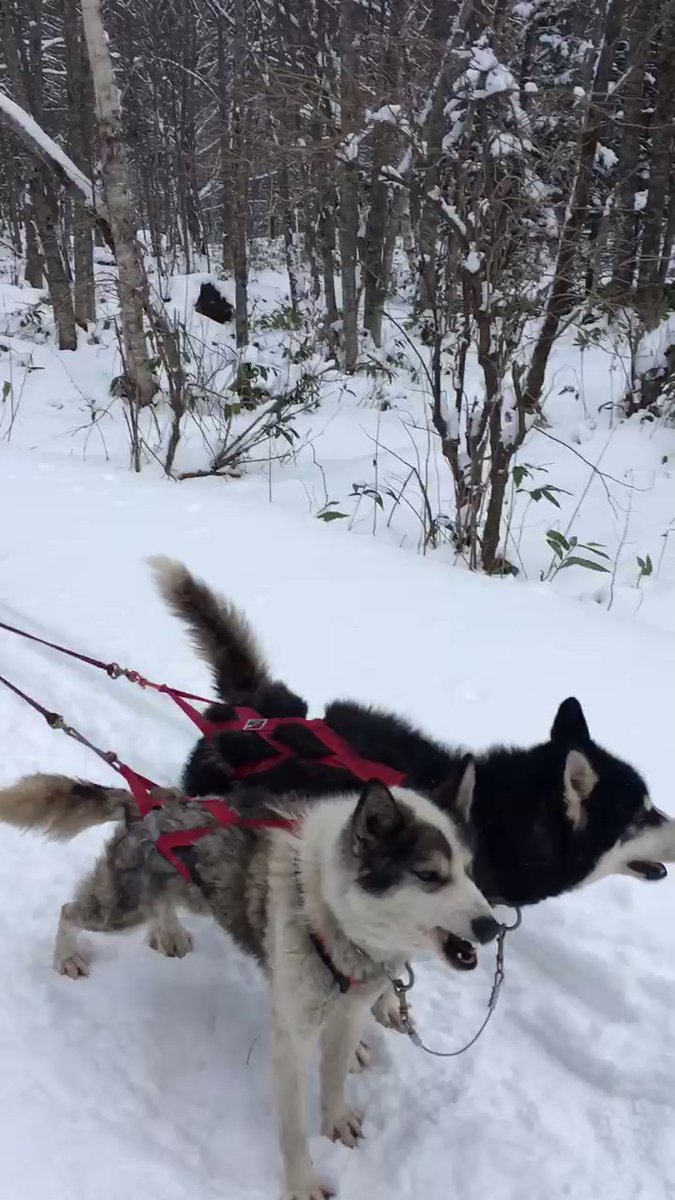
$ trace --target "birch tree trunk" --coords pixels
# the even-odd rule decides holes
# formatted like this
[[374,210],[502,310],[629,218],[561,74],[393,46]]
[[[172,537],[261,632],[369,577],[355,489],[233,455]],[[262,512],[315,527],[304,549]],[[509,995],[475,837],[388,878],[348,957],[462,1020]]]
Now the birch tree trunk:
[[653,0],[640,0],[631,13],[629,57],[625,90],[623,129],[618,168],[619,181],[617,188],[611,295],[615,303],[622,305],[629,302],[633,289],[637,256],[638,230],[635,199],[638,188],[641,142],[645,129],[643,114],[645,73],[650,42],[649,30],[653,17]]
[[[419,291],[417,307],[420,312],[430,311],[436,315],[438,299],[438,274],[437,255],[438,233],[438,203],[431,197],[440,183],[443,154],[443,139],[446,128],[444,111],[449,89],[448,67],[442,62],[434,86],[433,98],[429,104],[424,133],[425,155],[420,167],[422,195],[418,237],[419,253]],[[429,16],[429,29],[432,40],[438,46],[442,46],[449,38],[449,26],[452,16],[450,6],[443,0],[433,0]]]
[[[389,164],[396,141],[396,133],[391,122],[378,122],[372,137],[372,168],[370,192],[370,206],[366,223],[364,261],[365,296],[364,303],[364,324],[377,347],[381,345],[383,316],[393,253],[393,238],[389,236],[391,224],[396,222],[395,205],[390,196],[391,187],[382,174],[383,168]],[[404,14],[402,0],[392,0],[385,58],[384,74],[387,102],[391,105],[397,102],[400,70],[400,53],[401,33]]]
[[529,366],[521,399],[522,415],[534,413],[540,400],[550,354],[562,321],[574,306],[575,296],[574,265],[588,209],[593,165],[603,119],[602,105],[607,95],[610,72],[616,45],[621,33],[626,4],[626,0],[611,0],[605,19],[603,42],[598,54],[592,92],[588,104],[586,117],[579,137],[576,176],[560,241],[554,276],[542,323]]
[[[66,258],[62,252],[59,236],[59,198],[51,179],[39,161],[31,165],[28,185],[30,222],[35,221],[32,230],[27,220],[27,278],[41,281],[43,264],[58,334],[59,349],[74,351],[77,347],[77,336]],[[36,121],[43,118],[42,6],[38,0],[29,6],[30,19],[24,32],[18,12],[8,13],[2,10],[3,47],[8,75],[12,79],[17,96],[26,106],[30,102]],[[31,133],[23,128],[29,115],[3,94],[4,107],[9,106],[9,114],[5,112],[3,117],[30,146],[32,141]],[[43,252],[40,262],[39,246]]]
[[335,285],[335,217],[336,199],[334,187],[325,170],[320,172],[319,189],[319,237],[321,252],[325,299],[327,337],[332,348],[335,341],[335,330],[339,317]]
[[359,217],[358,193],[359,181],[358,155],[348,141],[348,135],[355,133],[356,104],[355,99],[356,78],[355,73],[356,60],[354,37],[354,0],[342,0],[340,37],[341,53],[341,113],[343,142],[339,197],[339,234],[341,265],[344,354],[344,367],[349,372],[355,371],[358,355],[358,297],[356,276]]
[[245,93],[247,70],[247,34],[248,0],[235,0],[233,47],[233,82],[232,147],[233,163],[232,178],[234,189],[232,212],[233,229],[232,252],[235,287],[235,323],[237,347],[244,348],[249,342],[248,314],[248,204],[250,167],[245,134],[248,124],[248,106]]
[[[69,138],[73,161],[85,173],[89,167],[91,148],[91,122],[93,118],[93,95],[86,53],[78,26],[77,0],[62,0],[67,77],[66,87],[69,110]],[[73,236],[74,278],[73,297],[76,323],[85,329],[96,317],[93,260],[93,221],[84,204],[76,200],[73,207]]]
[[25,230],[25,280],[32,287],[41,288],[43,283],[43,265],[33,207],[27,195],[23,207]]
[[227,31],[223,15],[219,14],[217,23],[216,52],[218,95],[218,120],[222,193],[221,227],[222,235],[222,264],[224,273],[228,273],[233,270],[232,239],[232,182],[231,159],[231,98],[228,88],[228,67],[226,55],[226,41]]
[[102,21],[99,0],[81,0],[83,24],[97,104],[102,173],[118,269],[121,325],[128,372],[136,404],[141,408],[152,403],[156,388],[145,340],[143,322],[144,271],[136,238],[136,229],[130,197],[127,166],[121,127],[119,99],[106,33]]
[[46,170],[36,166],[30,184],[31,207],[34,211],[41,244],[50,298],[58,331],[59,350],[77,350],[77,336],[72,298],[66,266],[59,243],[59,211],[58,198]]
[[663,251],[662,238],[664,224],[668,208],[674,137],[673,119],[675,112],[675,16],[671,15],[662,33],[657,79],[657,96],[653,120],[653,132],[648,191],[638,279],[638,308],[647,327],[652,330],[658,323],[662,290],[660,278]]

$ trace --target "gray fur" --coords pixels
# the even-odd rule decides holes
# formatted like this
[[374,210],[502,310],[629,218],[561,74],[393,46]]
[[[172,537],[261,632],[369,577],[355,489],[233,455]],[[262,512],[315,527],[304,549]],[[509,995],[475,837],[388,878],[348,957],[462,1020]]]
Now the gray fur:
[[74,780],[64,776],[43,774],[32,776],[0,791],[0,821],[24,830],[39,828],[49,838],[55,840],[68,840],[92,825],[124,819],[131,798],[127,790],[106,788],[94,783]]

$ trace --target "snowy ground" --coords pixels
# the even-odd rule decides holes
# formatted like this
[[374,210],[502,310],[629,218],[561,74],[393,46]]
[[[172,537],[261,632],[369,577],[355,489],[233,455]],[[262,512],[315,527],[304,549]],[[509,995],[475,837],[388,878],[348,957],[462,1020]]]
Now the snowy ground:
[[[414,550],[416,536],[397,508],[390,533],[371,538],[372,516],[325,525],[315,519],[323,484],[309,448],[296,463],[274,469],[271,495],[265,471],[233,483],[211,480],[164,483],[151,468],[137,479],[127,473],[121,421],[107,417],[105,449],[97,427],[74,435],[92,397],[102,404],[111,358],[99,345],[66,357],[32,342],[21,351],[17,333],[2,363],[22,372],[22,402],[9,440],[1,445],[0,618],[193,690],[208,690],[208,679],[179,628],[156,599],[142,558],[158,551],[178,557],[245,606],[279,674],[309,697],[315,710],[340,693],[398,708],[438,736],[478,748],[495,739],[528,742],[545,736],[558,702],[571,693],[582,699],[594,737],[629,758],[647,776],[656,804],[674,810],[670,749],[675,721],[675,564],[666,551],[659,576],[635,588],[617,571],[615,604],[581,604],[573,595],[596,593],[604,578],[570,570],[549,586],[538,581],[536,513],[530,504],[522,541],[530,581],[487,581],[450,566],[447,550],[423,558],[399,552],[400,541]],[[507,947],[507,981],[496,1017],[481,1042],[464,1058],[444,1063],[428,1058],[397,1036],[374,1033],[378,1065],[351,1084],[367,1115],[365,1145],[353,1153],[314,1137],[315,1159],[338,1186],[340,1199],[511,1200],[671,1200],[675,1193],[675,959],[672,940],[674,885],[612,880],[530,911]],[[196,952],[182,962],[160,959],[137,938],[91,938],[97,959],[90,980],[75,983],[54,975],[49,964],[56,913],[103,840],[99,830],[61,848],[0,830],[0,922],[6,965],[0,1008],[0,1144],[6,1193],[27,1200],[115,1200],[124,1192],[153,1200],[267,1200],[279,1192],[279,1162],[266,1062],[266,1003],[262,981],[207,922],[194,921]],[[192,728],[170,704],[2,634],[2,672],[161,783],[174,780],[193,739]],[[664,456],[674,452],[672,432],[587,420],[565,393],[552,433],[576,426],[587,459],[610,442],[602,465],[614,475],[642,472],[649,490],[633,495],[631,543],[658,558],[658,536],[675,514]],[[387,421],[387,437],[411,445],[397,413],[379,413],[346,392],[320,413],[315,450],[335,501],[372,467],[369,436]],[[491,983],[492,956],[468,979],[433,963],[420,966],[415,1004],[419,1025],[430,1045],[453,1048],[480,1024]],[[0,784],[37,768],[105,778],[105,768],[8,695],[0,694],[4,738]],[[623,520],[608,517],[598,498],[579,514],[579,537],[605,542],[614,558]],[[574,482],[557,453],[550,477],[578,495],[589,469]],[[542,440],[528,448],[524,461],[552,462],[554,448]],[[579,370],[570,352],[559,370]],[[18,367],[21,352],[40,370]]]
[[[509,497],[506,555],[525,580],[551,579],[554,589],[675,632],[675,427],[641,419],[618,420],[617,408],[627,388],[630,332],[627,320],[618,320],[611,333],[598,325],[571,327],[555,348],[548,373],[544,413],[548,426],[531,434],[518,454],[518,464],[529,472]],[[274,328],[288,299],[284,275],[269,268],[259,268],[252,281],[253,339],[247,358],[262,375],[256,382],[274,397],[294,386],[305,372],[316,377],[321,408],[293,419],[293,455],[283,437],[255,449],[244,480],[223,485],[239,494],[270,501],[292,513],[316,517],[330,508],[353,533],[420,553],[423,549],[425,505],[415,472],[423,479],[432,518],[452,513],[452,481],[429,422],[428,351],[408,330],[408,309],[393,302],[383,349],[364,353],[369,367],[351,379],[328,369],[318,355],[305,356],[308,333]],[[78,354],[55,352],[49,322],[36,332],[32,315],[23,329],[17,308],[26,314],[40,295],[35,290],[0,284],[0,438],[15,446],[120,466],[129,464],[129,437],[120,402],[109,395],[110,379],[122,371],[109,319],[100,321],[93,338],[82,335]],[[190,360],[187,370],[210,388],[220,411],[237,361],[231,326],[220,327],[192,312],[202,276],[179,276],[157,287],[170,318],[186,327]],[[203,412],[186,420],[175,466],[177,472],[203,470],[220,441],[223,421]],[[556,559],[545,537],[549,529],[604,547],[606,574],[574,566],[555,573]],[[159,478],[169,425],[166,411],[143,420],[146,471]],[[675,337],[675,315],[654,335],[640,357],[642,367],[655,363]],[[113,272],[103,257],[98,267],[99,291],[114,312]],[[241,432],[253,419],[245,413],[234,417],[233,432]],[[452,564],[453,547],[443,544],[432,554]],[[557,504],[531,496],[544,486],[552,488]],[[481,385],[475,362],[469,373],[469,388]],[[651,562],[651,575],[641,576],[638,558]]]

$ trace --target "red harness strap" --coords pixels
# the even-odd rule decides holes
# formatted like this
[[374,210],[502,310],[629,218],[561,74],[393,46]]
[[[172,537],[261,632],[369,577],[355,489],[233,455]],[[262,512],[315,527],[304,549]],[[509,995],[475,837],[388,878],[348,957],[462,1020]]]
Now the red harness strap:
[[[254,709],[237,707],[237,717],[221,722],[210,721],[166,685],[163,690],[172,698],[208,739],[221,732],[247,732],[256,734],[275,751],[275,756],[256,763],[238,766],[234,771],[234,778],[239,780],[274,767],[297,756],[291,748],[278,742],[273,736],[278,727],[295,724],[310,728],[317,738],[327,749],[327,754],[313,761],[337,769],[345,769],[364,782],[377,779],[387,786],[401,785],[405,778],[402,772],[383,764],[370,761],[357,754],[348,743],[322,720],[301,718],[263,718]],[[297,827],[297,821],[280,818],[244,818],[222,799],[212,798],[195,801],[213,816],[220,827],[236,825],[254,829],[277,828],[293,832]],[[213,825],[159,834],[156,847],[188,882],[194,882],[186,864],[176,851],[192,847],[203,837],[214,831]],[[153,799],[150,793],[157,785],[118,760],[111,764],[125,779],[143,817],[163,803]]]
[[[380,763],[375,763],[356,754],[352,747],[322,720],[301,718],[264,718],[252,708],[236,707],[237,716],[229,720],[214,722],[209,720],[170,687],[163,687],[165,691],[209,740],[220,732],[247,732],[258,735],[275,752],[275,756],[256,763],[241,765],[234,769],[233,778],[239,780],[273,768],[298,755],[290,748],[278,742],[273,735],[280,726],[299,725],[309,728],[328,750],[327,754],[313,761],[337,769],[345,769],[364,782],[377,778],[388,787],[402,784],[405,777],[403,773]],[[186,879],[192,881],[189,869],[175,851],[192,847],[202,837],[214,830],[210,826],[161,834],[157,841],[157,848]],[[238,825],[250,828],[278,828],[293,831],[297,828],[297,821],[278,819],[244,819],[221,799],[199,800],[200,805],[212,814],[220,826]],[[150,801],[150,807],[155,807],[143,786],[148,782],[126,768],[126,779],[142,811],[144,802]],[[141,799],[138,792],[142,790],[144,794]]]
[[297,752],[275,739],[274,734],[279,728],[294,725],[309,729],[328,751],[325,755],[312,761],[331,768],[347,770],[363,783],[375,779],[387,786],[401,786],[405,779],[404,773],[387,765],[369,760],[356,753],[346,740],[337,733],[322,719],[312,719],[297,717],[262,718],[255,710],[245,707],[236,707],[237,717],[228,720],[214,722],[206,718],[195,708],[173,692],[169,687],[165,691],[179,706],[209,740],[219,733],[228,732],[248,732],[257,734],[275,753],[274,757],[250,764],[238,765],[233,772],[234,779],[239,780],[270,769],[298,756]]
[[[375,763],[357,754],[349,744],[322,720],[296,717],[265,718],[251,708],[237,706],[235,718],[223,721],[211,721],[192,705],[190,700],[213,705],[213,700],[146,679],[136,671],[113,662],[108,663],[69,649],[0,621],[1,629],[42,645],[103,671],[112,679],[123,677],[144,689],[150,689],[169,696],[209,740],[221,732],[248,732],[257,734],[275,753],[261,761],[236,767],[233,772],[234,779],[239,780],[268,770],[300,755],[290,747],[279,742],[273,735],[282,726],[299,725],[311,730],[318,741],[326,747],[326,754],[312,761],[318,764],[347,771],[364,783],[375,778],[387,786],[402,785],[406,779],[403,773],[382,763]],[[115,753],[104,751],[64,721],[60,714],[52,712],[1,675],[0,681],[42,715],[53,728],[60,729],[95,753],[124,778],[143,817],[162,805],[162,801],[153,799],[151,792],[159,786],[122,762]],[[249,828],[276,828],[294,831],[297,827],[297,821],[280,818],[244,818],[221,799],[196,800],[186,797],[206,809],[221,826],[237,825]],[[175,851],[192,847],[200,838],[214,831],[213,825],[193,829],[161,833],[156,840],[157,848],[186,880],[193,882],[189,869]]]
[[[321,719],[310,719],[297,717],[263,718],[254,709],[243,707],[236,708],[237,717],[225,722],[211,722],[189,702],[194,701],[210,705],[214,703],[212,699],[149,680],[133,669],[123,667],[114,661],[108,663],[65,647],[4,622],[0,622],[1,629],[44,646],[105,672],[112,679],[125,678],[131,683],[169,696],[208,739],[218,732],[256,732],[276,753],[274,758],[235,768],[234,779],[240,779],[264,771],[298,755],[294,751],[275,740],[273,735],[278,726],[294,724],[309,728],[329,752],[315,762],[332,767],[346,769],[363,782],[376,778],[387,786],[400,786],[405,780],[405,774],[382,763],[375,763],[357,754],[347,742]],[[2,682],[26,699],[25,695],[3,678]],[[45,715],[45,710],[34,701],[32,705]],[[55,718],[59,714],[49,714]]]
[[[175,851],[190,848],[203,837],[214,832],[217,827],[237,826],[253,829],[281,829],[294,833],[298,825],[297,820],[281,818],[245,818],[220,798],[195,799],[186,797],[188,801],[198,804],[215,818],[217,824],[161,833],[156,840],[156,848],[189,883],[195,882],[185,862]],[[163,807],[163,800],[152,797],[151,793],[158,785],[115,758],[110,764],[125,780],[137,804],[143,818],[156,809]]]

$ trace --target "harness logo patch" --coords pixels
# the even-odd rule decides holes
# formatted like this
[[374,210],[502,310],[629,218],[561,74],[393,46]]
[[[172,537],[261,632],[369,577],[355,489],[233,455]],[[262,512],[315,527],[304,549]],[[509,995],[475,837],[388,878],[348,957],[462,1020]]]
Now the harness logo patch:
[[268,724],[267,719],[259,718],[253,718],[246,721],[243,727],[244,731],[254,731],[263,729]]

